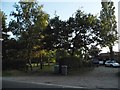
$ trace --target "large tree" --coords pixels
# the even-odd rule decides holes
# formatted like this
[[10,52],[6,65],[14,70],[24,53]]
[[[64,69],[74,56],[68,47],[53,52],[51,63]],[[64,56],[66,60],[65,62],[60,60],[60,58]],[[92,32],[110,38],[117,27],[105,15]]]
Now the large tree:
[[16,47],[14,46],[18,46],[16,44],[16,40],[13,39],[8,36],[11,36],[7,33],[10,31],[7,27],[7,25],[6,21],[7,17],[4,12],[3,13],[0,9],[0,15],[1,21],[2,25],[1,23],[2,27],[1,25],[2,29],[1,27],[2,37],[2,66],[3,68],[1,69],[5,69],[12,68],[11,64],[9,63],[13,61],[10,61],[16,57],[16,49],[15,51]]
[[55,16],[55,17],[49,20],[49,24],[45,31],[43,33],[44,37],[42,41],[43,45],[42,47],[45,49],[49,50],[56,51],[56,61],[58,61],[60,68],[60,73],[61,71],[61,64],[60,60],[61,56],[62,56],[64,55],[60,52],[67,51],[69,46],[68,42],[69,44],[68,39],[69,38],[68,35],[67,23],[66,22],[59,19],[59,16]]
[[89,49],[91,45],[96,43],[96,47],[98,44],[95,42],[97,42],[99,32],[98,34],[99,21],[96,16],[94,16],[91,14],[86,14],[80,10],[77,10],[76,14],[75,12],[75,16],[71,17],[66,21],[63,21],[59,19],[59,16],[56,16],[52,19],[50,19],[49,24],[45,31],[44,32],[44,36],[45,36],[42,41],[43,42],[43,46],[44,48],[49,50],[53,50],[57,49],[56,51],[57,61],[59,61],[59,66],[61,66],[60,58],[65,56],[66,55],[77,56],[82,58],[80,59],[86,60],[88,56],[89,50]]
[[8,46],[9,40],[9,35],[8,34],[9,30],[7,29],[6,20],[7,18],[5,17],[7,17],[4,12],[3,13],[0,9],[0,17],[2,25],[1,23],[2,27],[1,26],[2,37],[2,58],[3,60],[8,58],[8,54],[9,44]]
[[87,55],[90,48],[92,44],[95,44],[97,47],[97,43],[98,39],[97,41],[98,35],[100,33],[96,32],[98,31],[99,24],[99,21],[96,16],[95,16],[91,14],[87,14],[81,11],[82,10],[77,10],[76,14],[75,12],[75,17],[73,17],[69,18],[68,22],[69,28],[71,32],[70,33],[72,34],[70,40],[71,45],[70,49],[72,50],[72,55],[77,54],[75,53],[76,51],[81,52],[81,59],[82,57],[85,61],[87,59],[88,55]]
[[103,48],[104,47],[108,46],[110,51],[110,55],[111,61],[113,59],[114,55],[113,51],[113,47],[115,43],[115,42],[118,38],[117,25],[116,26],[117,21],[116,23],[115,9],[114,2],[110,1],[105,1],[107,2],[101,2],[102,8],[101,12],[100,13],[101,26],[100,31],[100,36],[101,40],[100,44]]
[[25,57],[24,60],[25,58],[31,67],[31,71],[32,69],[31,61],[33,57],[33,55],[32,57],[34,51],[39,48],[40,49],[41,47],[40,46],[41,42],[40,44],[41,37],[42,39],[43,37],[41,34],[42,30],[46,27],[48,23],[47,21],[49,17],[49,15],[47,14],[42,10],[43,6],[39,6],[37,2],[33,1],[34,2],[26,2],[20,1],[19,3],[14,5],[14,6],[16,10],[11,13],[11,16],[14,16],[15,20],[12,20],[9,24],[9,30],[13,31],[12,32],[16,37],[19,42],[19,46],[21,43],[21,46],[22,56]]

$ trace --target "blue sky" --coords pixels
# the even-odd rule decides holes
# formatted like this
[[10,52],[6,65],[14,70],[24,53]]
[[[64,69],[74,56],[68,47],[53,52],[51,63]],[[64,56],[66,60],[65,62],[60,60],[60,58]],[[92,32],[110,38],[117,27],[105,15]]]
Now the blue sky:
[[[60,16],[60,19],[65,20],[69,18],[77,9],[81,9],[82,10],[86,12],[84,13],[91,13],[96,15],[97,14],[98,14],[101,8],[101,4],[96,2],[88,2],[90,3],[84,2],[39,2],[40,6],[42,4],[44,5],[43,9],[46,13],[50,14],[51,17],[54,17],[54,14],[56,10],[56,14]],[[15,2],[4,2],[0,3],[0,5],[2,7],[0,7],[5,13],[8,17],[8,19],[9,21],[11,17],[9,17],[10,12],[14,10],[15,10],[13,6]]]
[[[84,11],[86,12],[84,13],[90,13],[95,14],[99,13],[100,9],[100,6],[102,5],[98,4],[97,5],[97,6],[96,5],[96,2],[92,3],[89,3],[89,4],[86,2],[78,2],[80,3],[74,2],[63,2],[59,3],[57,2],[54,2],[50,3],[41,3],[44,4],[44,10],[50,14],[51,16],[55,16],[54,15],[55,10],[56,12],[60,17],[61,19],[65,20],[69,18],[71,16],[72,16],[73,13],[77,11],[76,10],[80,9]],[[93,7],[91,6],[95,6],[96,6],[96,7],[98,9],[96,9]]]
[[[60,17],[60,19],[65,20],[69,18],[77,9],[81,9],[82,10],[86,12],[84,13],[91,13],[95,15],[99,13],[101,9],[101,0],[95,0],[97,1],[93,0],[88,2],[86,0],[82,1],[74,0],[74,1],[76,1],[77,2],[72,2],[73,1],[73,0],[71,0],[71,3],[70,1],[63,2],[62,0],[59,2],[53,2],[55,0],[41,0],[40,1],[38,0],[40,5],[43,4],[44,6],[43,10],[47,13],[50,14],[51,17],[53,17],[56,10],[57,15],[61,16]],[[9,17],[10,12],[14,10],[14,7],[13,6],[15,2],[14,0],[11,0],[11,2],[9,2],[6,0],[5,0],[1,2],[0,5],[1,7],[0,8],[5,12],[8,17],[8,19],[9,21],[11,17]],[[117,0],[115,2],[116,12],[116,16],[118,11],[117,7],[118,9],[118,4]],[[20,0],[16,0],[16,2],[18,1]],[[48,3],[47,1],[48,1],[49,1]],[[50,1],[52,1],[51,3]],[[45,2],[42,2],[43,1]]]
[[[77,9],[80,9],[86,13],[90,13],[95,15],[99,15],[99,13],[101,9],[101,0],[93,0],[89,1],[85,0],[68,0],[70,1],[66,0],[40,0],[40,1],[38,0],[40,5],[42,4],[44,5],[43,10],[50,15],[50,18],[54,17],[55,12],[56,10],[56,14],[61,17],[60,18],[60,19],[65,20],[66,20],[71,16],[72,16],[73,13],[76,12]],[[8,1],[9,0],[5,0],[0,3],[0,8],[7,16],[7,23],[13,18],[9,16],[10,12],[15,10],[13,6],[15,2],[14,0]],[[115,10],[116,14],[115,12],[116,17],[118,17],[118,1],[120,0],[115,0],[114,3],[116,5],[114,5],[116,9]],[[115,47],[114,45],[114,50],[117,51],[118,51],[118,45],[116,45]],[[103,48],[103,52],[107,52],[108,50],[107,48]],[[17,3],[20,0],[16,0]]]

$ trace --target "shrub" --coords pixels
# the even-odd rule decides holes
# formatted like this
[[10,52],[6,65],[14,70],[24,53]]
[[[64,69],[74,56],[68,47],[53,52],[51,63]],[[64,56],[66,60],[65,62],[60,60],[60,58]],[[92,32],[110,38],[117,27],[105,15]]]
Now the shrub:
[[17,59],[19,60],[2,60],[2,68],[3,70],[12,69],[21,69],[25,68],[26,64],[25,60]]
[[72,56],[65,56],[67,57],[62,57],[60,60],[60,61],[62,65],[67,65],[69,69],[70,68],[77,68],[81,66],[81,63],[80,58]]
[[73,56],[65,56],[67,57],[63,57],[60,59],[60,63],[63,65],[67,65],[68,67],[68,69],[73,69],[83,67],[92,67],[92,62],[90,60],[84,61],[86,60],[81,60],[80,58]]
[[82,61],[82,66],[85,67],[89,67],[93,66],[91,61],[90,60],[88,61]]

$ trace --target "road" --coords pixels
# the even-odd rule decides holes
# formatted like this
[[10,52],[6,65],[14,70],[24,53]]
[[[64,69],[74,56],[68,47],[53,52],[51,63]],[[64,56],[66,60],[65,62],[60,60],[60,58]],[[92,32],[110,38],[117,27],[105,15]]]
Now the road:
[[85,89],[83,87],[79,87],[67,86],[62,85],[48,84],[43,83],[29,82],[20,81],[6,80],[2,80],[2,88],[72,88],[76,89],[74,88],[78,89],[77,88],[81,89]]
[[[104,89],[104,88],[96,88],[92,89],[94,88],[91,89],[83,87],[68,86],[61,85],[47,84],[41,83],[29,82],[25,82],[21,81],[23,82],[19,81],[14,81],[6,80],[2,80],[2,90],[6,89],[5,90],[13,89],[14,87],[14,90],[21,89],[34,89],[32,90],[37,89],[43,89],[41,88],[45,89],[43,88],[54,89],[52,90],[56,89],[54,90],[58,89],[63,90],[65,88],[69,89],[70,90],[104,90]],[[109,88],[107,89],[105,89],[105,90],[113,90]],[[119,89],[114,89],[117,90]]]
[[60,86],[46,85],[36,83],[32,83],[31,81],[31,83],[27,82],[17,81],[3,80],[2,83],[2,88],[62,88]]

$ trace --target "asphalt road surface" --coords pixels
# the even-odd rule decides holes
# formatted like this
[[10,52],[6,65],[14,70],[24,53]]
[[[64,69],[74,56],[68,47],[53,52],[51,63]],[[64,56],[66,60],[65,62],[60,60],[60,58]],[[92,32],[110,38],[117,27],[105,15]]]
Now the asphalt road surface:
[[2,86],[3,90],[5,88],[72,88],[76,89],[74,88],[79,89],[85,89],[82,87],[76,87],[68,86],[60,85],[48,84],[42,83],[30,82],[18,81],[6,80],[2,80]]
[[29,82],[15,81],[6,80],[2,80],[2,88],[65,88],[61,86],[49,85],[47,85],[43,84],[45,85],[36,83]]
[[[70,90],[103,90],[105,90],[103,89],[105,88],[101,88],[91,89],[87,88],[79,87],[65,86],[61,85],[45,84],[41,83],[30,82],[16,81],[6,80],[2,80],[2,89],[5,90],[3,89],[8,90],[11,88],[11,89],[14,88],[16,88],[13,90],[17,90],[17,88],[20,89],[24,88],[25,90],[25,88],[34,89],[32,90],[39,88],[37,89],[41,88],[45,89],[43,88],[49,88],[50,90],[50,88],[54,90],[59,89],[57,90],[61,89],[60,90],[62,89],[63,90],[63,88],[66,88]],[[113,90],[109,88],[107,89],[104,89],[106,90]],[[114,89],[117,90],[119,89]]]

